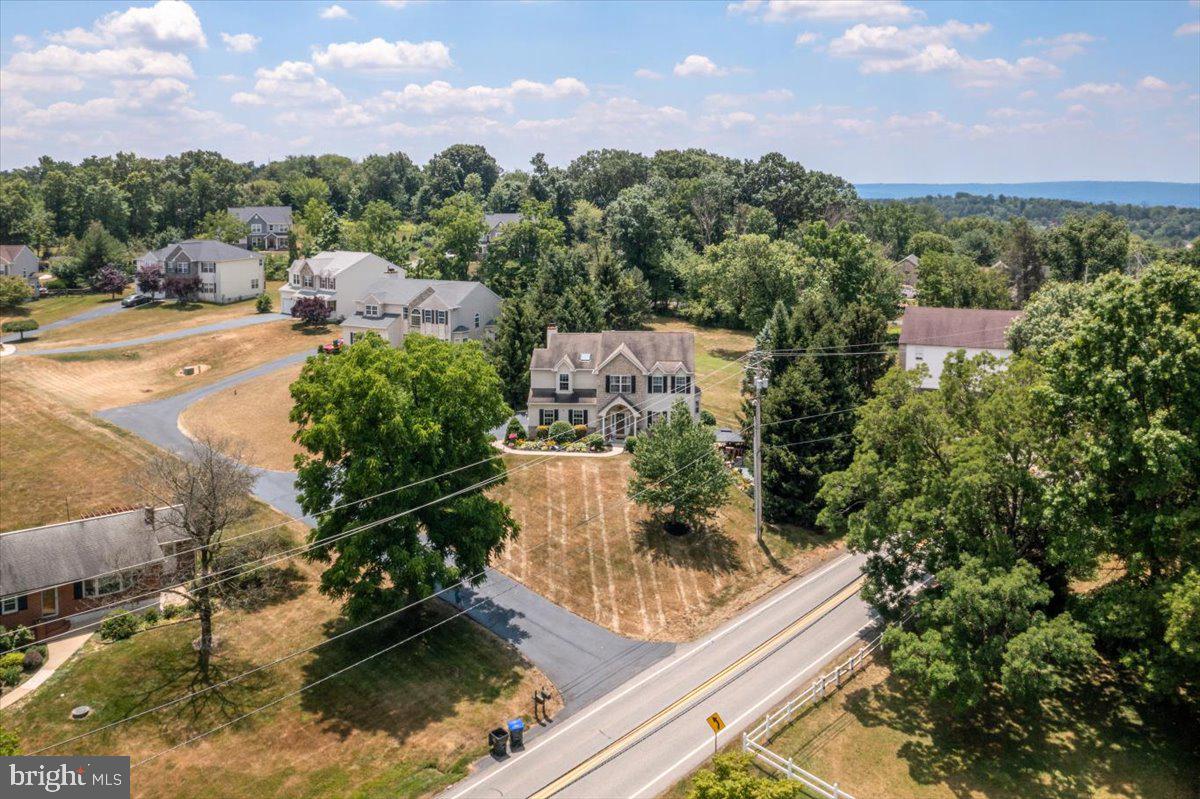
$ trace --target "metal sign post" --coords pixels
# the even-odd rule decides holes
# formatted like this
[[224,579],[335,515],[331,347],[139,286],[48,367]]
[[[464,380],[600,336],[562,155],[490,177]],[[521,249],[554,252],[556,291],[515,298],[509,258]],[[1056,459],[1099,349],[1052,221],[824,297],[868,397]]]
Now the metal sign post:
[[715,712],[705,720],[713,730],[714,738],[714,757],[718,752],[718,733],[726,727],[726,725],[719,714]]

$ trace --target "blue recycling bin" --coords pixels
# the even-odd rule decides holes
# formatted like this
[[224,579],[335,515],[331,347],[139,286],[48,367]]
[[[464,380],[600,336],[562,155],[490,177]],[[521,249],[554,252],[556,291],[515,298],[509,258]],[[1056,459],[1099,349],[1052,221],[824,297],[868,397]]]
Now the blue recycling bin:
[[515,749],[523,747],[523,735],[525,727],[524,721],[519,718],[508,722],[507,726],[510,746]]

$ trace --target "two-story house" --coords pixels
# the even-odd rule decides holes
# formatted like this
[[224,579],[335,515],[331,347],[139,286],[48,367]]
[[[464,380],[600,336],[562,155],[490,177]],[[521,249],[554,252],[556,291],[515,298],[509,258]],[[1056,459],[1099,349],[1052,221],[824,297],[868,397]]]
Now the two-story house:
[[471,281],[413,279],[405,277],[403,270],[396,268],[371,285],[355,304],[355,310],[342,321],[342,328],[352,342],[369,332],[375,332],[395,346],[400,344],[410,331],[454,342],[493,336],[500,310],[500,297],[482,283]]
[[160,603],[155,589],[162,586],[165,578],[178,579],[181,570],[191,569],[190,559],[177,554],[189,552],[188,539],[170,523],[171,507],[133,509],[0,534],[0,625],[10,629],[20,626],[31,627],[39,639],[94,620],[87,611],[103,616],[111,604],[128,599],[129,607],[142,608]]
[[912,370],[923,364],[927,367],[928,373],[922,381],[921,389],[935,389],[939,387],[945,359],[952,353],[962,349],[969,358],[986,351],[1005,361],[1012,353],[1006,341],[1007,330],[1020,315],[1022,311],[910,306],[905,309],[901,324],[901,331],[898,342],[899,360],[905,369]]
[[671,412],[676,402],[682,399],[689,413],[698,418],[700,407],[700,388],[695,384],[694,337],[691,332],[607,331],[596,333],[559,333],[553,324],[547,327],[545,346],[533,350],[530,369],[530,392],[527,400],[529,435],[535,435],[537,426],[563,420],[599,431],[610,441],[619,441],[636,432],[643,431]]
[[135,261],[139,268],[154,265],[161,269],[164,279],[164,287],[154,294],[159,299],[165,298],[172,277],[194,277],[199,279],[199,299],[206,302],[227,303],[256,297],[266,289],[262,255],[220,241],[204,239],[193,239],[176,243],[146,253]]
[[479,257],[482,258],[486,255],[489,245],[499,235],[502,228],[509,224],[520,221],[524,216],[519,213],[491,213],[484,216],[485,230],[479,240]]
[[253,206],[249,207],[231,207],[227,209],[229,213],[249,226],[249,234],[238,243],[251,249],[283,250],[288,248],[290,231],[292,224],[292,210],[290,206]]
[[39,260],[31,248],[23,244],[6,244],[0,246],[0,275],[8,275],[21,277],[29,284],[32,294],[38,290],[39,286],[37,276],[39,269]]
[[310,257],[297,259],[288,269],[286,284],[280,289],[281,311],[290,315],[294,301],[303,297],[319,297],[329,304],[332,318],[341,318],[349,314],[355,301],[365,293],[367,288],[390,271],[397,271],[403,277],[403,269],[372,253],[348,251],[325,251]]

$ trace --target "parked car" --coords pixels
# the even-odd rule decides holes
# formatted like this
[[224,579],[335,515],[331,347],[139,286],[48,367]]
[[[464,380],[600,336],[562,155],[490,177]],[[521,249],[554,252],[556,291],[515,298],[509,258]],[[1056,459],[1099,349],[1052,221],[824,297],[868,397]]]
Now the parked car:
[[344,342],[342,338],[338,338],[333,340],[331,344],[319,344],[317,347],[318,354],[339,354],[344,346]]
[[133,307],[148,303],[153,301],[153,297],[147,294],[142,294],[136,293],[122,299],[121,303],[123,307]]

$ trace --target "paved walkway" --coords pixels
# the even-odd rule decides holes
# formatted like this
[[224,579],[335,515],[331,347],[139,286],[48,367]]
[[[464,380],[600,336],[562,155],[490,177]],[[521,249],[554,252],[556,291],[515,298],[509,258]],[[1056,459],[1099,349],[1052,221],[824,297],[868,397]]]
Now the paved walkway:
[[56,639],[47,644],[48,654],[46,662],[30,679],[0,697],[0,709],[7,708],[34,691],[44,683],[77,651],[82,647],[91,636],[94,630],[89,629],[73,632],[61,638]]
[[[475,588],[464,588],[448,600],[462,608],[484,602],[468,613],[473,619],[513,645],[548,676],[561,693],[567,705],[567,713],[574,712],[675,651],[673,644],[638,641],[619,636],[554,604],[498,571],[488,569],[486,582]],[[231,386],[305,360],[310,353],[296,353],[170,398],[101,411],[96,415],[137,434],[159,447],[178,452],[187,449],[189,440],[179,428],[178,417],[184,409],[201,398]],[[254,493],[271,506],[311,525],[314,519],[303,514],[296,497],[293,472],[259,469]]]
[[[132,339],[97,344],[26,351],[22,352],[19,346],[17,355],[57,355],[81,353],[131,347],[183,338],[208,333],[241,328],[291,318],[277,313],[265,313],[233,318],[210,324],[170,331],[154,335]],[[74,321],[79,321],[79,317],[72,317]],[[27,344],[35,340],[27,338]],[[44,329],[50,329],[49,325]]]

